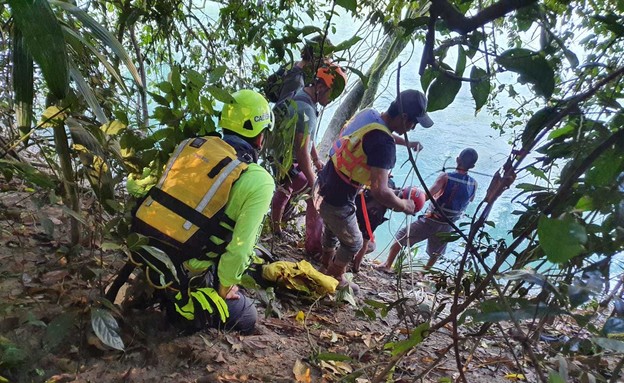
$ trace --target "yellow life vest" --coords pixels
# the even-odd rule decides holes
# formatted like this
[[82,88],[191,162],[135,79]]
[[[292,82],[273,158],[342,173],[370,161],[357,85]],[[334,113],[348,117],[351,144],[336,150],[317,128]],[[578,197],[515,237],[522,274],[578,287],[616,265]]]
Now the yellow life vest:
[[218,258],[224,251],[231,238],[235,222],[224,213],[232,187],[249,165],[238,159],[236,150],[215,135],[185,140],[177,147],[168,162],[161,178],[137,210],[133,224],[133,230],[148,237],[151,248],[142,248],[131,256],[133,261],[144,270],[147,279],[153,287],[178,291],[173,300],[176,311],[186,319],[193,320],[198,309],[212,313],[217,310],[223,322],[229,315],[226,304],[207,279],[216,276],[216,269],[212,269],[213,275],[205,275],[211,270],[191,270],[187,262],[191,259],[209,260],[208,264],[218,266]]
[[334,167],[337,173],[344,181],[357,187],[363,185],[370,186],[371,182],[371,174],[370,167],[367,163],[367,157],[362,144],[364,135],[373,130],[380,130],[391,136],[391,132],[385,125],[378,123],[370,123],[347,135],[340,137],[335,143],[333,149],[334,153],[331,157]]
[[216,226],[223,226],[224,222],[213,222],[222,211],[227,203],[232,186],[248,165],[237,158],[236,151],[224,141],[214,136],[186,139],[176,148],[170,159],[160,180],[150,191],[149,195],[137,210],[136,218],[180,244],[184,244],[200,230],[211,229]]

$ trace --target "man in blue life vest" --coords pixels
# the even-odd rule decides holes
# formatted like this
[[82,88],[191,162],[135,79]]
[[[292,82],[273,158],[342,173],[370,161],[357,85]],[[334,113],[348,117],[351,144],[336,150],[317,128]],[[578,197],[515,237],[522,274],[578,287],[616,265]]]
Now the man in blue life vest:
[[433,122],[426,113],[427,99],[420,91],[407,90],[400,93],[396,100],[392,102],[387,111],[381,114],[371,109],[363,110],[351,119],[343,129],[342,135],[334,145],[330,159],[319,175],[320,193],[323,197],[320,212],[324,225],[322,261],[325,273],[336,278],[340,283],[339,287],[351,287],[356,294],[359,286],[346,280],[344,274],[350,262],[363,245],[362,234],[357,223],[354,200],[360,188],[364,186],[370,187],[370,193],[379,203],[391,209],[409,214],[415,214],[415,203],[410,199],[400,199],[388,185],[389,174],[396,161],[396,144],[392,134],[403,134],[415,128],[418,123],[427,128],[432,126]]
[[237,288],[243,275],[251,264],[256,243],[275,188],[273,177],[258,164],[258,150],[262,147],[265,131],[271,129],[273,124],[272,111],[266,99],[256,91],[242,90],[232,94],[233,102],[224,105],[218,125],[223,129],[223,138],[208,136],[187,139],[176,147],[160,179],[139,207],[133,220],[133,231],[148,238],[149,246],[132,254],[133,261],[144,270],[148,281],[162,292],[168,317],[190,330],[200,330],[204,325],[247,333],[254,331],[257,315],[255,305]]
[[424,268],[428,269],[432,267],[440,256],[444,254],[447,244],[444,240],[439,237],[437,233],[447,233],[453,230],[449,223],[443,218],[442,214],[454,222],[460,218],[469,204],[474,199],[477,187],[477,182],[467,172],[475,166],[479,154],[473,148],[465,148],[456,159],[456,168],[454,172],[443,172],[436,180],[429,190],[431,194],[435,199],[441,210],[436,209],[434,205],[430,204],[426,214],[409,225],[409,232],[407,227],[402,228],[396,235],[396,240],[391,247],[387,260],[376,268],[383,271],[392,272],[392,265],[401,248],[409,244],[410,247],[426,239],[427,243],[427,252],[429,259]]
[[[274,109],[276,118],[276,131],[289,129],[294,130],[294,136],[291,147],[289,143],[284,156],[292,156],[292,164],[289,168],[286,175],[279,177],[278,187],[271,204],[271,217],[274,234],[281,236],[285,210],[294,198],[306,191],[310,192],[316,180],[315,170],[322,170],[323,164],[319,158],[314,142],[317,124],[317,105],[325,106],[340,95],[346,84],[346,75],[337,64],[326,62],[317,70],[315,83],[302,89],[293,96],[292,100],[288,100],[282,105],[278,104]],[[312,198],[306,199],[305,247],[306,253],[311,256],[321,253],[321,240],[322,224]]]

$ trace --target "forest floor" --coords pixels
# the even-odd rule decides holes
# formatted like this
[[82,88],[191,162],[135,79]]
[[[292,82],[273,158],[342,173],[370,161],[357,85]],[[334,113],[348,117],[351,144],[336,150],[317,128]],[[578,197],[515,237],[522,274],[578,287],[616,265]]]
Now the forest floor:
[[[209,329],[187,336],[165,323],[163,313],[155,306],[144,309],[127,309],[116,315],[125,348],[124,352],[108,348],[93,334],[90,312],[105,285],[109,284],[125,260],[120,252],[100,250],[100,243],[84,246],[80,254],[69,257],[66,245],[68,218],[60,204],[46,204],[35,207],[31,197],[34,192],[15,182],[7,183],[0,179],[0,381],[21,382],[335,382],[351,375],[350,382],[371,382],[392,359],[384,345],[407,339],[410,331],[430,316],[423,305],[452,299],[434,290],[435,280],[405,273],[400,282],[393,276],[376,270],[366,263],[355,279],[362,289],[354,305],[337,301],[335,295],[316,300],[278,289],[273,303],[280,315],[266,315],[266,306],[258,301],[259,323],[255,335],[243,336],[236,333],[222,333]],[[519,341],[509,348],[507,344],[512,336],[511,325],[503,323],[499,329],[483,337],[465,337],[479,328],[475,325],[460,327],[458,336],[467,339],[460,346],[467,382],[509,382],[521,379],[531,382],[537,380]],[[458,378],[452,328],[448,326],[431,334],[396,365],[387,382],[451,382]],[[271,243],[264,241],[279,259],[297,261],[303,259],[303,250],[295,243]],[[400,289],[406,298],[383,316],[382,310],[368,304],[372,301],[390,304],[398,300]],[[550,347],[544,342],[536,342],[537,349]],[[258,297],[267,293],[250,291],[249,296]],[[435,315],[448,315],[447,308]],[[122,299],[127,290],[123,288],[118,299]],[[552,325],[559,331],[567,325]],[[364,315],[374,313],[375,320]],[[601,365],[601,369],[614,367]]]

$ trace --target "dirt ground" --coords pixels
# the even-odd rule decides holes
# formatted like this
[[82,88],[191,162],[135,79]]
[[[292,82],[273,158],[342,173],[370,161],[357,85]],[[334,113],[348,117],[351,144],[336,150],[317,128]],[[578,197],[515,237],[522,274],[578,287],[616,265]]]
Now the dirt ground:
[[[116,315],[125,348],[124,352],[108,348],[95,336],[91,326],[91,307],[97,307],[102,287],[108,285],[125,259],[119,251],[100,251],[99,246],[85,246],[79,255],[68,255],[66,244],[67,215],[59,204],[33,205],[30,192],[19,185],[4,183],[0,196],[0,344],[1,348],[0,381],[31,382],[335,382],[350,376],[346,381],[369,382],[390,362],[391,354],[383,348],[386,343],[405,340],[412,329],[429,316],[423,305],[433,300],[433,281],[405,275],[400,286],[407,297],[404,304],[384,315],[381,309],[374,309],[367,301],[392,303],[397,300],[397,279],[366,265],[355,278],[362,290],[354,305],[338,301],[333,295],[316,301],[292,292],[276,289],[275,306],[282,316],[268,315],[266,305],[258,300],[259,322],[257,334],[246,336],[209,329],[190,335],[183,335],[166,323],[158,307],[127,309]],[[431,334],[395,367],[388,382],[451,382],[458,376],[452,342],[452,332],[450,327]],[[467,363],[465,373],[469,382],[511,382],[522,373],[527,381],[535,381],[531,367],[519,372],[513,359],[517,357],[521,365],[528,366],[528,361],[517,348],[514,356],[505,345],[506,337],[500,333],[490,335],[487,342],[467,340],[462,346],[462,361]],[[264,237],[266,245],[281,259],[297,261],[303,258],[303,253],[296,243],[272,243]],[[465,335],[476,328],[463,328],[459,335]],[[260,297],[263,292],[248,292],[251,296]],[[418,283],[410,287],[411,279]]]

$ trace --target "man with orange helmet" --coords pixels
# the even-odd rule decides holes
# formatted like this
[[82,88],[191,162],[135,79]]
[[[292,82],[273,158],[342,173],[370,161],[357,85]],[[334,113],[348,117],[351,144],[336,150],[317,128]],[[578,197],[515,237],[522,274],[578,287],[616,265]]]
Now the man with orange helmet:
[[[314,144],[317,124],[317,105],[325,106],[340,95],[346,84],[346,75],[339,65],[326,61],[316,72],[316,79],[313,84],[305,87],[296,93],[291,100],[287,100],[277,104],[274,110],[277,122],[277,131],[289,129],[294,125],[294,136],[291,147],[288,143],[280,143],[287,145],[292,157],[292,165],[283,166],[288,161],[283,161],[282,168],[286,174],[278,174],[279,184],[271,205],[271,217],[274,234],[281,235],[285,209],[293,198],[312,188],[316,180],[315,167],[318,171],[323,167]],[[312,199],[308,197],[306,212],[306,252],[310,255],[321,253],[320,236],[322,225]],[[288,150],[283,156],[289,156]]]
[[440,210],[431,203],[425,215],[415,221],[408,227],[401,228],[396,236],[396,240],[391,247],[387,260],[377,268],[387,272],[393,272],[392,264],[403,246],[411,246],[427,239],[427,253],[430,257],[424,269],[431,268],[446,249],[447,243],[438,237],[438,233],[447,233],[453,230],[445,217],[454,222],[461,217],[470,202],[474,199],[478,183],[468,174],[469,169],[473,168],[478,158],[478,154],[473,148],[465,148],[456,159],[456,172],[441,173],[429,190],[431,194],[435,199]]

